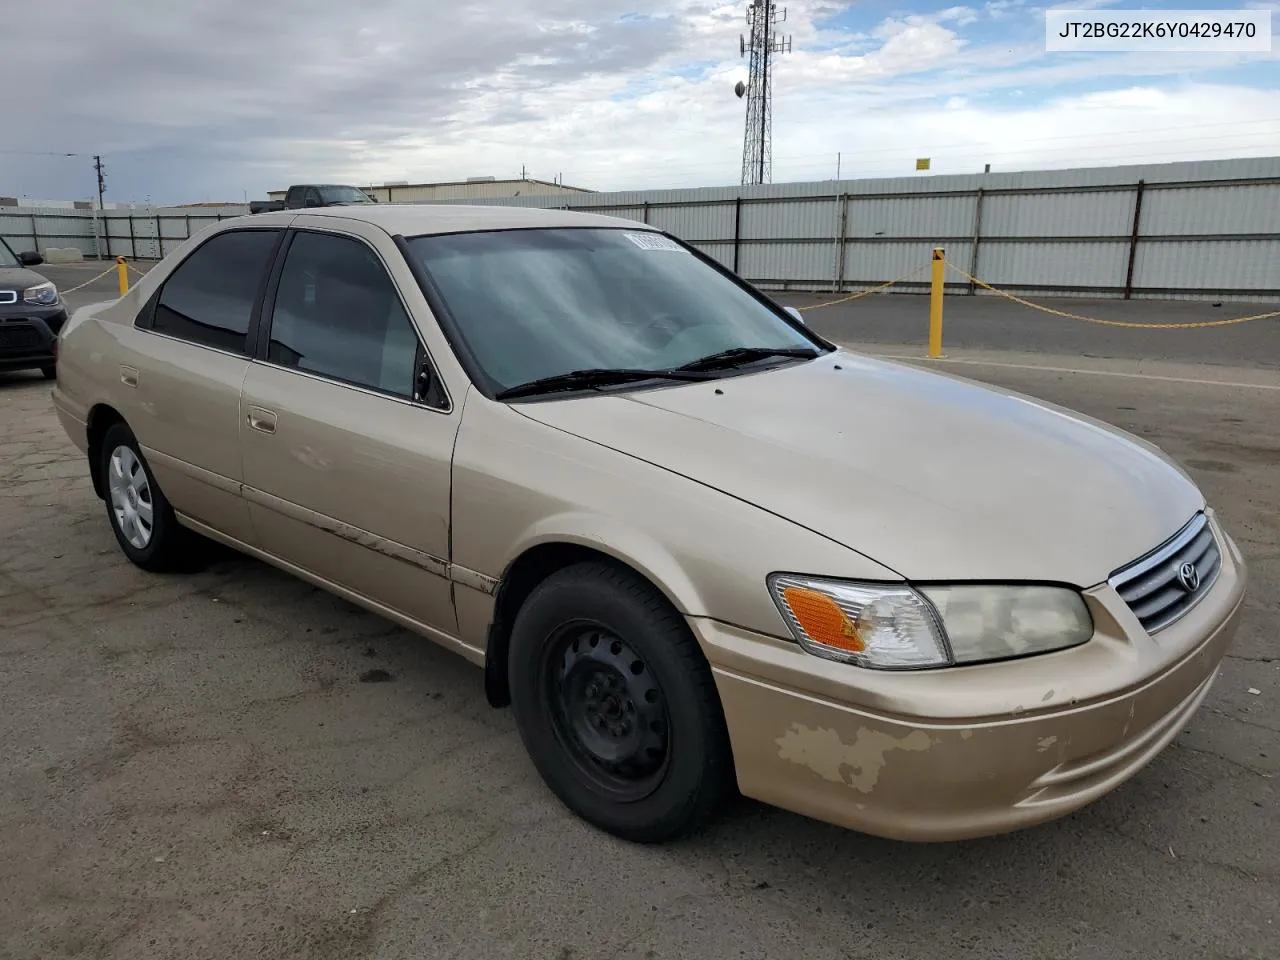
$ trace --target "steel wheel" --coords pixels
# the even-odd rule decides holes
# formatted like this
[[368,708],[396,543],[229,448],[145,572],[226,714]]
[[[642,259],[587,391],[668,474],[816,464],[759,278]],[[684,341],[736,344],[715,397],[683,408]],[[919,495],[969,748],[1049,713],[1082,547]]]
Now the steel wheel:
[[118,445],[110,455],[107,483],[112,509],[120,532],[131,545],[140,550],[145,549],[152,540],[155,518],[155,506],[146,471],[132,449],[125,445]]
[[579,770],[600,789],[622,802],[640,800],[661,785],[669,759],[670,720],[663,691],[643,658],[611,631],[596,623],[578,623],[561,626],[546,647],[544,681],[556,736],[568,750]]
[[654,585],[635,572],[608,560],[585,560],[552,573],[524,599],[512,627],[507,665],[512,705],[521,739],[544,781],[567,807],[589,822],[620,837],[637,842],[661,842],[692,831],[706,822],[733,788],[734,777],[731,750],[711,670],[684,618]]

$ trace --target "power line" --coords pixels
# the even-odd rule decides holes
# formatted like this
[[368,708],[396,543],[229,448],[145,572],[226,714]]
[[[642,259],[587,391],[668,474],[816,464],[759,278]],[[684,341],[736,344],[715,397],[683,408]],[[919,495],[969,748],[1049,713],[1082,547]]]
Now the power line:
[[0,149],[0,154],[9,155],[39,156],[60,157],[82,157],[89,156],[85,154],[70,152],[32,151],[24,150]]

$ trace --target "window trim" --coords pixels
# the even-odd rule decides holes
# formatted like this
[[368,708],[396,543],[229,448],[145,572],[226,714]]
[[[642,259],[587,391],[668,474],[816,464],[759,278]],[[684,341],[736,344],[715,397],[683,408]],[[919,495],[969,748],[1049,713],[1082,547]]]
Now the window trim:
[[487,398],[496,402],[496,394],[504,388],[485,373],[477,358],[467,345],[456,319],[448,308],[438,287],[429,274],[416,260],[409,245],[410,241],[435,237],[554,230],[613,230],[625,232],[643,231],[666,237],[733,283],[820,349],[828,353],[840,348],[790,315],[782,305],[717,261],[669,232],[638,223],[635,227],[593,224],[552,226],[525,226],[452,230],[408,235],[396,234],[392,238],[433,312],[449,346],[475,388]]
[[[276,265],[287,228],[279,226],[254,225],[233,227],[215,232],[203,240],[171,268],[135,317],[133,324],[134,328],[181,343],[248,360],[253,357],[251,344],[256,343],[257,330],[261,316],[263,297]],[[266,268],[254,295],[244,346],[240,353],[155,329],[154,322],[158,305],[163,293],[178,271],[196,255],[215,239],[228,235],[251,232],[275,232],[279,234],[266,260]]]
[[[416,318],[406,302],[403,292],[386,260],[372,243],[360,235],[338,228],[332,229],[313,226],[285,228],[286,236],[277,250],[261,301],[261,309],[250,361],[377,397],[396,401],[435,413],[449,415],[454,409],[451,391],[439,373],[440,367],[431,354]],[[389,280],[417,342],[414,361],[415,378],[424,363],[430,366],[434,383],[438,383],[443,394],[443,404],[437,406],[415,396],[407,396],[341,378],[331,374],[288,366],[269,359],[270,334],[280,279],[290,250],[296,237],[304,233],[337,237],[361,243],[374,254]]]

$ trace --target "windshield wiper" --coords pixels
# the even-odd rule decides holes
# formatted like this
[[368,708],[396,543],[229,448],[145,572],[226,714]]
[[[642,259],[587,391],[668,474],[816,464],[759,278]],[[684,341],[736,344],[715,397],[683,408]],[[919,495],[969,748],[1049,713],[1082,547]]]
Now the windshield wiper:
[[819,355],[818,351],[809,347],[735,347],[699,358],[675,368],[680,371],[701,371],[730,368],[761,359],[773,357],[788,357],[810,359]]
[[675,369],[594,368],[589,368],[537,379],[502,390],[495,394],[495,399],[502,400],[567,390],[606,386],[655,379],[690,381],[701,381],[713,378],[709,375],[691,370]]

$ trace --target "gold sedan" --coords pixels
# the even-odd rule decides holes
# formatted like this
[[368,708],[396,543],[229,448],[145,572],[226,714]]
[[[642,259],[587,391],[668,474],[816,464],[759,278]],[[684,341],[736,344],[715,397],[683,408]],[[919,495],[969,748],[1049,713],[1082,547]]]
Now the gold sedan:
[[122,299],[77,310],[59,336],[54,406],[81,450],[124,555],[148,571],[173,568],[201,535],[262,559],[412,629],[483,666],[489,702],[510,706],[535,767],[570,810],[632,841],[661,841],[703,825],[730,790],[857,830],[909,840],[950,840],[1022,828],[1076,810],[1129,778],[1175,737],[1205,697],[1234,630],[1246,584],[1242,557],[1189,477],[1154,447],[1109,426],[1021,395],[840,350],[716,262],[658,230],[618,219],[534,209],[382,205],[256,215],[222,222],[183,244]]

